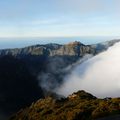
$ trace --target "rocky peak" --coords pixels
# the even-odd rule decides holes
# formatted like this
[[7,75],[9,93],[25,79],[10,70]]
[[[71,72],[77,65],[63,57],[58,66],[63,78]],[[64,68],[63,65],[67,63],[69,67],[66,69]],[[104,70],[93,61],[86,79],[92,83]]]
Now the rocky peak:
[[86,92],[83,90],[76,92],[71,95],[68,96],[69,99],[79,98],[80,99],[96,99],[96,97],[92,95],[91,94]]
[[82,43],[78,41],[73,41],[75,42],[71,42],[65,45],[71,46],[75,46],[84,45]]

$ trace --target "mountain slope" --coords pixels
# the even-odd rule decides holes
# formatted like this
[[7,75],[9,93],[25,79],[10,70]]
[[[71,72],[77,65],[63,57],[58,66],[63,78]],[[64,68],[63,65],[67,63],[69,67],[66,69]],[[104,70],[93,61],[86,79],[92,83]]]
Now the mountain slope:
[[85,92],[86,91],[78,91],[78,92],[71,95],[66,98],[61,99],[57,100],[50,97],[43,99],[38,100],[36,103],[34,103],[29,107],[23,110],[20,110],[16,115],[12,116],[10,120],[19,120],[17,119],[26,120],[91,120],[104,117],[105,116],[120,114],[120,98],[113,98],[99,99],[90,94]]
[[32,102],[42,97],[43,97],[43,92],[38,84],[38,82],[35,76],[31,75],[24,62],[18,59],[11,56],[5,56],[1,58],[0,59],[0,111],[1,111],[6,114],[10,114],[17,111],[21,108],[27,106],[25,105],[30,105],[31,103]]

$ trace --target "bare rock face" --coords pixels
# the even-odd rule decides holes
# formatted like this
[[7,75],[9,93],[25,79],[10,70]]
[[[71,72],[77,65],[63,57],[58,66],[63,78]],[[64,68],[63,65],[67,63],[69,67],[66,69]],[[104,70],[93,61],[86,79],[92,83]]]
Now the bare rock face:
[[85,45],[79,42],[75,41],[76,42],[69,43],[64,45],[54,44],[39,45],[31,46],[19,49],[10,49],[0,50],[0,55],[11,55],[15,56],[26,55],[37,55],[52,56],[56,56],[54,55],[61,56],[78,56],[78,57],[82,56],[87,53],[91,53],[94,54],[94,49],[90,47],[92,46]]
[[58,49],[55,50],[51,52],[52,54],[50,55],[54,56],[52,55],[57,55],[72,56],[76,56],[80,57],[88,53],[94,54],[94,50],[89,46],[83,44],[79,42],[75,41],[76,42],[69,43],[62,46]]

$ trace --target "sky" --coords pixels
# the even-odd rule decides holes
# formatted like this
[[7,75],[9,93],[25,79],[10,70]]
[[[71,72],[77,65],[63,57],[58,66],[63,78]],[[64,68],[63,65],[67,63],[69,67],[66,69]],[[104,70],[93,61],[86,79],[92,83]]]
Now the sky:
[[60,36],[64,37],[69,36],[67,37],[74,36],[120,36],[120,4],[120,0],[0,0],[0,36],[1,38],[5,37],[9,38],[18,37],[18,38],[25,37],[60,37]]

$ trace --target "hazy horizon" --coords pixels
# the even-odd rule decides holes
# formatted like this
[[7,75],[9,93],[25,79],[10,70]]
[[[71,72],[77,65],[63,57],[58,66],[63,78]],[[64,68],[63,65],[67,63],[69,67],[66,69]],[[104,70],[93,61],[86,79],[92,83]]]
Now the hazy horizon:
[[87,45],[94,44],[102,42],[116,39],[120,39],[120,37],[116,36],[117,37],[113,36],[112,37],[110,36],[103,36],[105,37],[99,36],[88,36],[90,37],[86,36],[79,36],[77,37],[33,37],[17,38],[0,38],[0,49],[15,48],[19,48],[29,46],[31,45],[42,44],[54,43],[61,44],[66,44],[70,42],[78,41],[82,43]]

